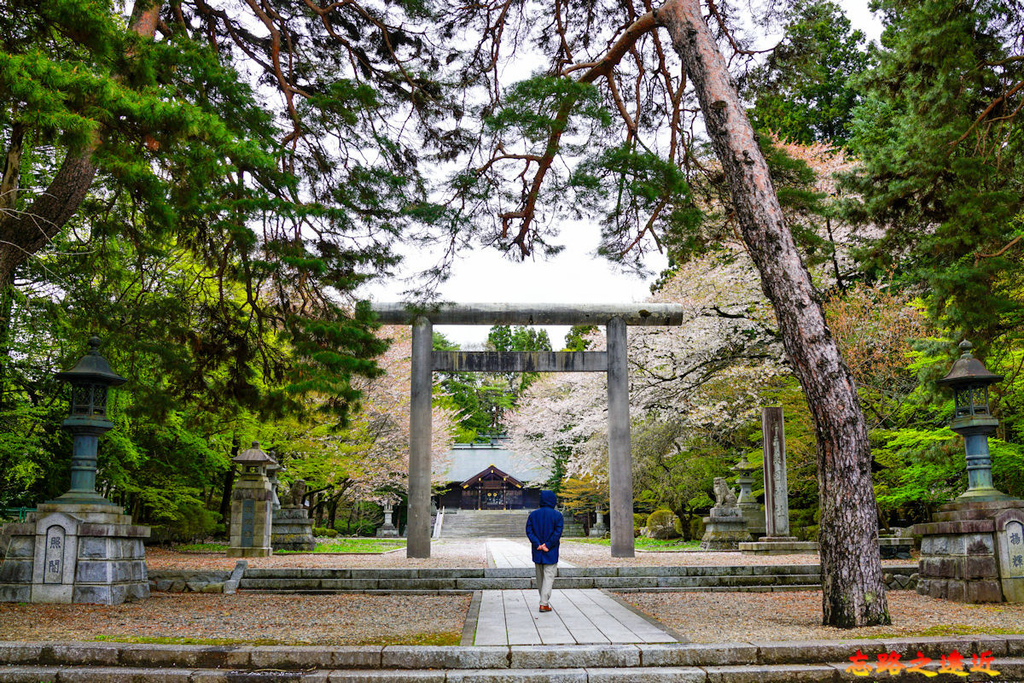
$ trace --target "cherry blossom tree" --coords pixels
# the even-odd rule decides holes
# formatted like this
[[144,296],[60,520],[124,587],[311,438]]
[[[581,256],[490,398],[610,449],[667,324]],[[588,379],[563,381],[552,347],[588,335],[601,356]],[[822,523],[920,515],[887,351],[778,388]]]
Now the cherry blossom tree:
[[[348,429],[336,431],[333,425],[325,422],[293,424],[292,430],[284,436],[287,473],[282,477],[289,480],[304,478],[312,489],[326,489],[338,500],[344,495],[355,501],[394,502],[405,495],[408,475],[411,356],[411,329],[405,326],[387,326],[378,331],[378,337],[391,340],[390,348],[376,360],[383,373],[374,379],[363,379],[358,387],[364,395]],[[436,404],[432,409],[432,457],[437,466],[434,471],[443,471],[456,431],[457,417],[453,411]]]

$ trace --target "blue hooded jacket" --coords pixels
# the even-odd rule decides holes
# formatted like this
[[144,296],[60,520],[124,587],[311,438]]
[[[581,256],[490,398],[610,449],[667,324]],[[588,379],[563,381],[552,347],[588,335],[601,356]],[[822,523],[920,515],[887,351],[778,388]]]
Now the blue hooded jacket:
[[[526,525],[526,534],[532,545],[533,563],[538,564],[556,564],[558,560],[558,548],[563,529],[563,516],[555,507],[557,499],[553,491],[545,490],[540,493],[540,508],[530,513]],[[545,545],[549,549],[545,552],[538,550],[539,545]]]

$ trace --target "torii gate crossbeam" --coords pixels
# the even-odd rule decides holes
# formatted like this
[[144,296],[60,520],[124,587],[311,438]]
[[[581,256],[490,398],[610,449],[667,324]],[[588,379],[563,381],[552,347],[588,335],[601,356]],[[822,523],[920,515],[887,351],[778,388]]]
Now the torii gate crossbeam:
[[[627,325],[680,325],[683,317],[683,306],[674,304],[599,305],[447,304],[424,308],[382,303],[372,307],[382,324],[412,325],[412,351],[409,472],[409,511],[407,529],[407,558],[430,558],[431,395],[433,372],[606,372],[608,379],[608,425],[611,552],[612,557],[634,557],[632,477],[627,358]],[[434,325],[605,325],[607,333],[607,352],[514,353],[478,352],[432,352]]]

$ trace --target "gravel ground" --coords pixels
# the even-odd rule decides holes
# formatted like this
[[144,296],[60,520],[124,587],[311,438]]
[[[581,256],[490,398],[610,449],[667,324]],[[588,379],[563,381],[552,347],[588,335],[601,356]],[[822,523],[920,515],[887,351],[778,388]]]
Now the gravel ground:
[[265,644],[313,644],[336,645],[385,644],[458,644],[471,596],[378,596],[356,595],[296,596],[254,594],[176,594],[154,593],[152,597],[140,602],[115,606],[27,604],[0,603],[0,640],[122,640],[126,637],[241,641]]
[[[399,596],[335,595],[319,596],[172,594],[155,593],[148,601],[111,607],[78,605],[32,605],[0,603],[0,640],[67,640],[122,639],[130,637],[320,644],[457,643],[470,602],[469,596]],[[973,606],[935,600],[906,590],[888,593],[893,625],[848,631],[821,627],[821,592],[766,593],[689,592],[646,594],[623,594],[623,598],[694,642],[837,639],[885,636],[1024,632],[1024,604]],[[486,567],[485,542],[475,539],[434,542],[430,559],[406,559],[404,551],[378,555],[288,555],[248,560],[251,567]],[[634,559],[611,559],[608,547],[568,542],[562,545],[562,558],[579,566],[650,565],[809,564],[818,560],[811,555],[753,557],[734,553],[660,552],[639,553]],[[237,561],[220,555],[184,554],[153,547],[146,552],[150,569],[230,569]],[[905,564],[909,561],[885,561],[889,564]]]
[[820,626],[822,611],[822,595],[820,591],[767,593],[699,593],[695,592],[622,594],[621,598],[695,642],[826,640],[926,635],[991,634],[1024,633],[1024,604],[968,605],[935,599],[907,591],[887,592],[892,625],[848,630]]
[[[455,568],[459,567],[482,568],[487,566],[485,539],[433,540],[429,559],[408,559],[404,550],[372,555],[340,554],[294,554],[248,559],[249,568],[309,567],[340,568],[414,568],[426,567]],[[688,566],[817,564],[817,556],[808,554],[761,556],[744,555],[737,552],[701,552],[691,551],[669,552],[664,551],[650,552],[638,551],[635,558],[611,558],[609,547],[594,544],[578,543],[567,540],[561,544],[560,559],[581,567],[618,566]],[[150,569],[232,569],[237,560],[220,554],[180,553],[159,548],[147,548],[147,564]],[[917,560],[884,560],[882,565],[904,565]],[[522,542],[524,557],[530,552],[524,539]]]
[[[0,640],[76,640],[154,638],[299,644],[349,645],[364,644],[457,644],[469,605],[470,596],[383,596],[349,595],[310,596],[186,594],[156,594],[144,602],[114,606],[0,604]],[[891,591],[888,596],[893,625],[852,630],[821,627],[821,592],[804,591],[775,593],[691,592],[644,594],[632,593],[619,596],[694,642],[838,640],[890,636],[1024,633],[1024,604],[965,605],[937,600],[907,591]]]

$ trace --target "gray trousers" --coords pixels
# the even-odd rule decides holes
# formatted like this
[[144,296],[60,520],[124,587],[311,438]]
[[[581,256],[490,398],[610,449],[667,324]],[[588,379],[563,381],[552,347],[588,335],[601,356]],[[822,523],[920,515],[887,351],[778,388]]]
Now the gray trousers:
[[545,606],[549,605],[554,580],[557,575],[557,563],[555,564],[535,564],[537,586],[540,597],[539,604]]

